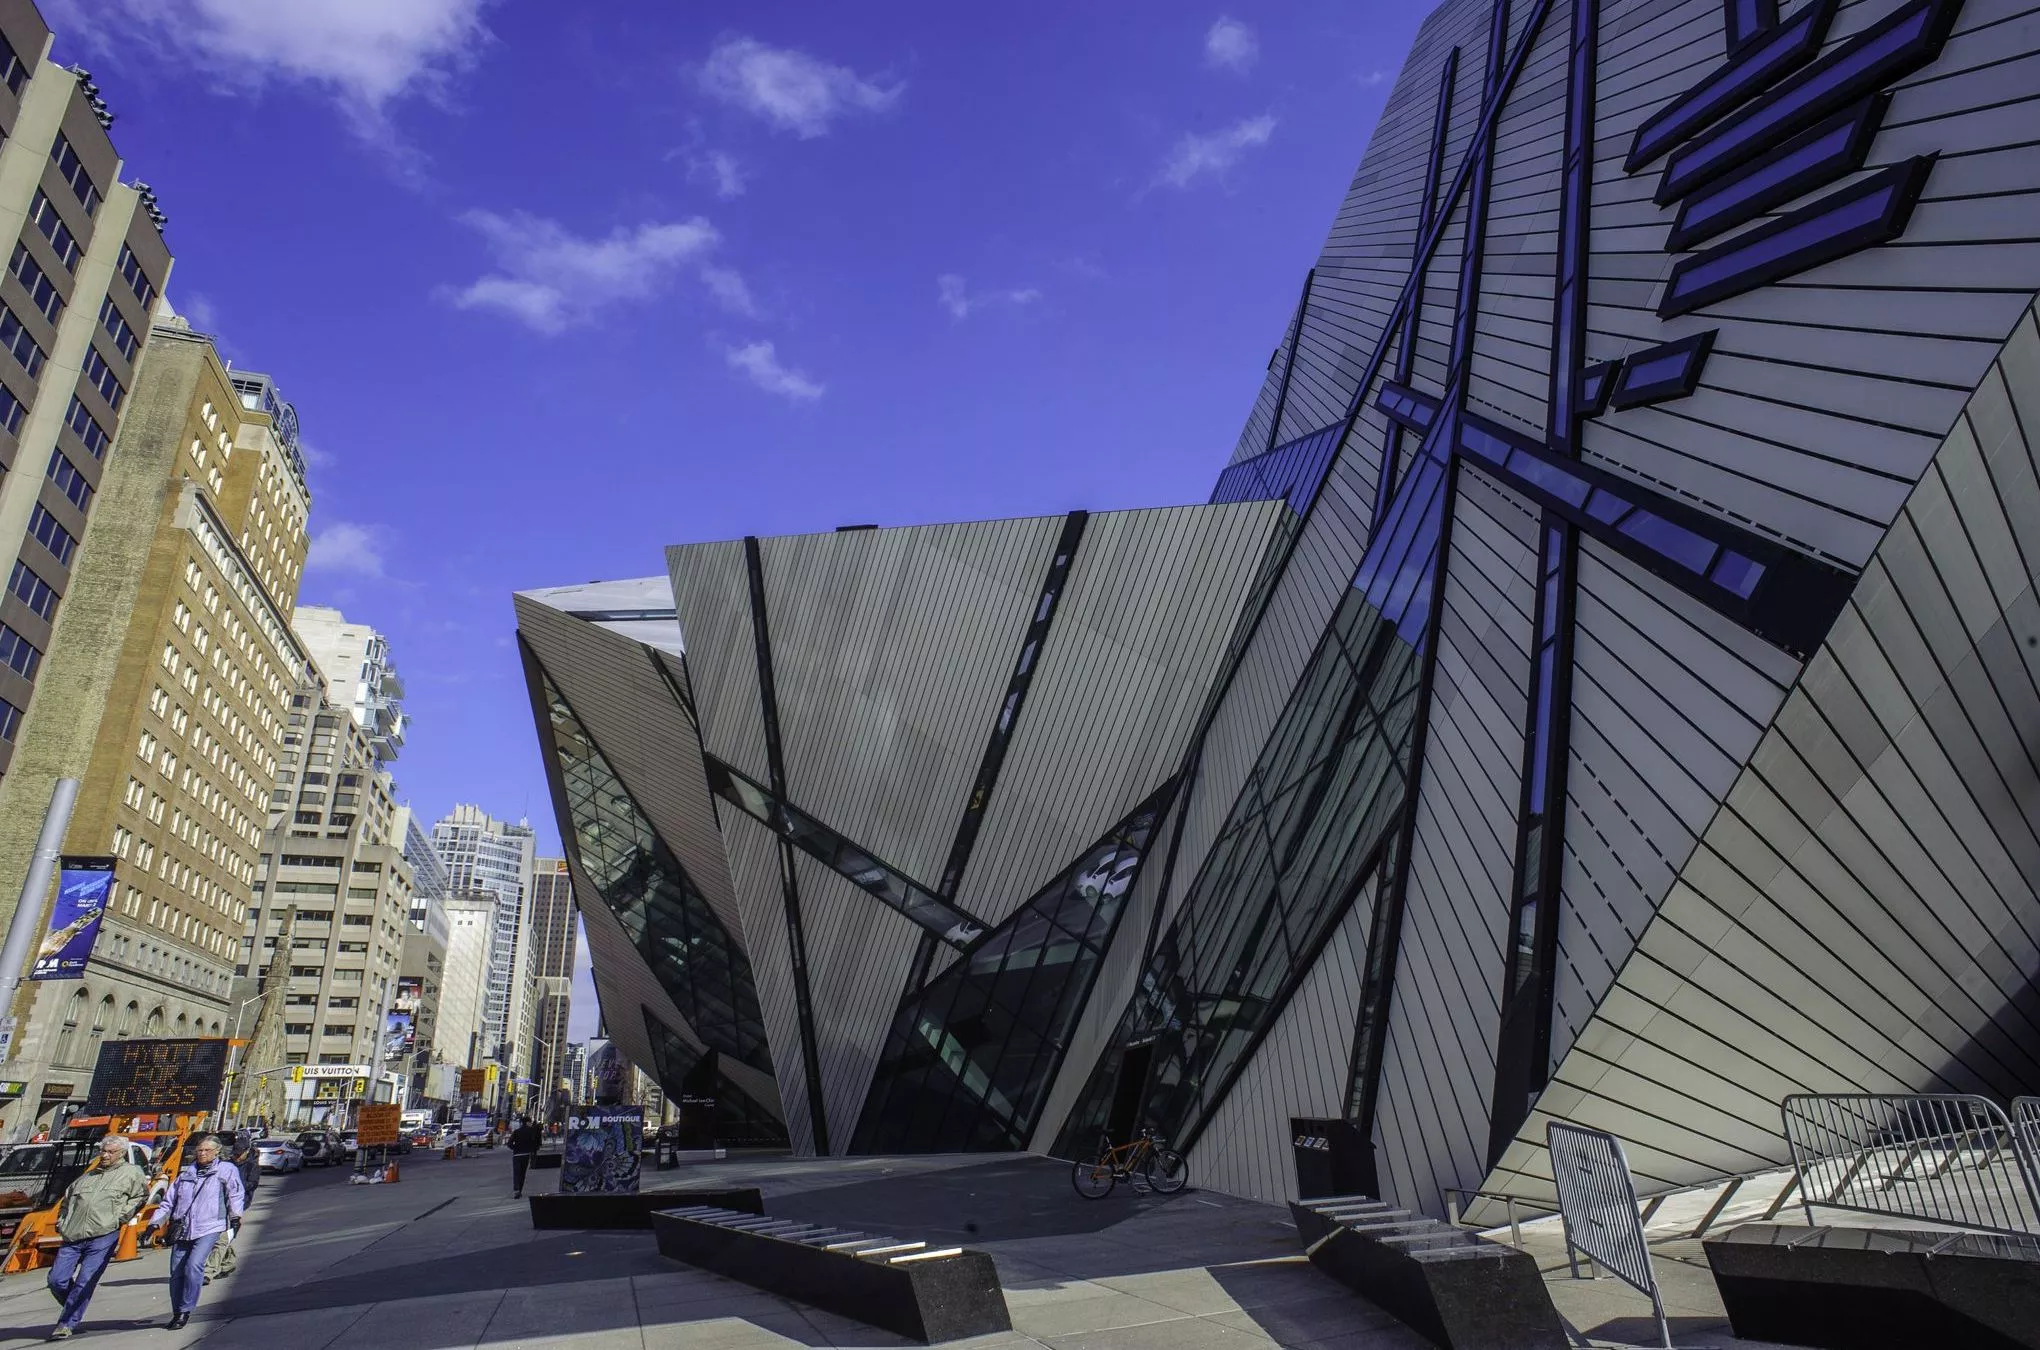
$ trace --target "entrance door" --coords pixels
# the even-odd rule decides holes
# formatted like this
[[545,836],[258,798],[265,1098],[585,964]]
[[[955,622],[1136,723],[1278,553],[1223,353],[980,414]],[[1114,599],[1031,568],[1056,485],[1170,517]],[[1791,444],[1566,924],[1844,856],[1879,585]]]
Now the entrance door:
[[1154,1043],[1148,1042],[1127,1048],[1121,1057],[1107,1129],[1111,1141],[1116,1145],[1129,1142],[1143,1123],[1141,1116]]

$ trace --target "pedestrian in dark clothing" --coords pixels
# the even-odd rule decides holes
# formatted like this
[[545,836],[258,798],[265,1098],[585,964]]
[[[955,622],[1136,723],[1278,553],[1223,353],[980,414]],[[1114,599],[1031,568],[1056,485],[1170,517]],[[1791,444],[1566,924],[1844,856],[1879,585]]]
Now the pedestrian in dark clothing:
[[541,1146],[543,1132],[527,1117],[522,1117],[516,1129],[510,1132],[509,1141],[512,1157],[513,1179],[513,1198],[521,1198],[523,1186],[533,1158]]
[[196,1166],[183,1167],[165,1198],[155,1236],[158,1245],[168,1242],[172,1248],[170,1283],[173,1316],[167,1325],[171,1330],[185,1327],[199,1299],[206,1259],[223,1234],[239,1227],[246,1202],[239,1169],[219,1157],[219,1142],[213,1135],[200,1136],[195,1147]]
[[148,1192],[148,1176],[127,1157],[128,1140],[115,1134],[101,1138],[97,1159],[66,1191],[58,1212],[57,1229],[62,1242],[47,1279],[49,1291],[63,1308],[50,1340],[68,1339],[80,1322],[118,1242],[121,1229],[142,1208]]

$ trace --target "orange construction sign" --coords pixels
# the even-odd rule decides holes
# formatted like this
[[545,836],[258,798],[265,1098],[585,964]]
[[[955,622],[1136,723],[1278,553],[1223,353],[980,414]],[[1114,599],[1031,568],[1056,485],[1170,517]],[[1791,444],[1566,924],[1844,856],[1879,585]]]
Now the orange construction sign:
[[396,1145],[398,1139],[402,1109],[399,1105],[388,1103],[364,1104],[360,1107],[357,1122],[357,1143],[365,1147],[383,1147]]

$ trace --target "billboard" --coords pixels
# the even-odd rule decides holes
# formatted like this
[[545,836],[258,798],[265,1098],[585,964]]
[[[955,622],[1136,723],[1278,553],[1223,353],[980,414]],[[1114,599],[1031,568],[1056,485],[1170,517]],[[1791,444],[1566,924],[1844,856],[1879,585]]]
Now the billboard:
[[30,978],[34,980],[82,979],[99,932],[103,914],[112,894],[115,860],[111,857],[64,857],[60,861],[56,898],[46,932],[33,963]]
[[560,1193],[636,1193],[639,1189],[644,1113],[642,1106],[582,1105],[570,1117],[565,1131]]
[[384,1058],[395,1058],[410,1053],[415,1043],[415,1017],[411,1011],[391,1011],[386,1017],[384,1040]]
[[210,1111],[217,1105],[227,1065],[228,1040],[155,1038],[105,1042],[101,1045],[88,1096],[88,1105],[117,1114]]

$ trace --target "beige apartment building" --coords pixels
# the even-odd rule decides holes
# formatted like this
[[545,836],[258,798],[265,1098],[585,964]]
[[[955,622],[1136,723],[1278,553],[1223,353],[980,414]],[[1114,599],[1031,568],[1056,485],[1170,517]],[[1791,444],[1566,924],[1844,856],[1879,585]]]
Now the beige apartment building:
[[[15,1006],[24,1033],[6,1076],[22,1088],[4,1118],[14,1134],[84,1098],[101,1040],[134,1035],[233,1035],[237,1020],[233,987],[292,695],[308,677],[308,658],[288,624],[306,546],[307,495],[293,452],[270,412],[246,406],[209,339],[169,317],[149,337],[117,438],[82,500],[94,506],[39,653],[34,714],[21,725],[0,791],[0,894],[15,895],[55,780],[75,776],[82,783],[63,844],[67,855],[112,855],[116,880],[95,950],[82,978],[26,985]],[[0,611],[11,629],[21,597],[14,591]]]
[[[340,1120],[349,1109],[355,1081],[369,1079],[372,1100],[401,1100],[407,1086],[401,1055],[385,1056],[384,1032],[397,995],[412,907],[413,880],[390,775],[379,767],[369,738],[347,709],[328,703],[323,683],[314,676],[291,697],[256,875],[256,900],[239,943],[240,998],[254,999],[262,972],[284,977],[279,1002],[264,1001],[250,1056],[273,1055],[278,1062],[251,1064],[252,1073],[271,1077],[269,1115],[286,1120]],[[353,1066],[359,1073],[289,1084],[287,1069],[292,1066]]]

